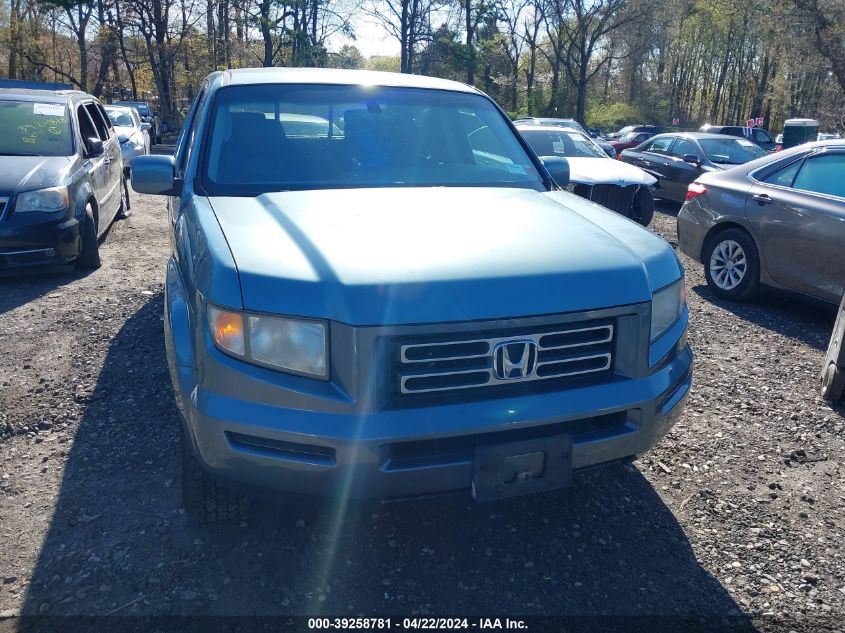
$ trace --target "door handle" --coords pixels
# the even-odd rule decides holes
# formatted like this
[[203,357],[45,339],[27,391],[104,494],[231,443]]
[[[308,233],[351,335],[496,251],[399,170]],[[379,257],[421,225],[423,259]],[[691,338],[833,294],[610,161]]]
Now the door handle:
[[753,198],[760,206],[767,204],[774,202],[772,198],[766,194],[754,194]]

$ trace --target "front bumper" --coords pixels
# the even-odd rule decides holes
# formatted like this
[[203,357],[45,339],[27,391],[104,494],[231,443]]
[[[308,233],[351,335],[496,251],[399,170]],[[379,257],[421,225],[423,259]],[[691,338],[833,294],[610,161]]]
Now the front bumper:
[[238,386],[244,398],[225,395],[193,383],[194,369],[175,363],[176,343],[166,322],[168,357],[178,402],[192,440],[195,455],[213,477],[240,488],[301,493],[320,496],[389,501],[471,490],[474,447],[563,434],[573,437],[572,466],[574,471],[632,458],[649,450],[680,419],[692,379],[692,354],[685,342],[650,376],[638,379],[624,380],[548,393],[418,408],[386,409],[356,414],[288,408],[245,398],[259,385],[250,385],[251,376],[230,377],[244,382]]
[[0,219],[0,270],[6,270],[38,266],[63,265],[75,260],[79,253],[81,243],[79,221],[75,218],[68,218],[63,214],[31,212]]

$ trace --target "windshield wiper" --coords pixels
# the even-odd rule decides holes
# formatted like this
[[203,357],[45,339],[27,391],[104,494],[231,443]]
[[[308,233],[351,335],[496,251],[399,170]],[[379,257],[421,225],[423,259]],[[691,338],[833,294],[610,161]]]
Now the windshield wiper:
[[39,156],[39,154],[31,153],[12,153],[0,152],[0,156]]

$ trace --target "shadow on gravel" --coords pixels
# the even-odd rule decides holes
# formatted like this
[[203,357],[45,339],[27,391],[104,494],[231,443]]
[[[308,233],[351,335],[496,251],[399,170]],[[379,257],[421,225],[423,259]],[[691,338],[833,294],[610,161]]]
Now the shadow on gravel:
[[715,296],[705,283],[691,288],[704,300],[728,311],[740,318],[788,337],[795,338],[820,351],[826,351],[831,336],[836,315],[836,307],[806,302],[772,291],[765,291],[753,302],[735,302],[723,300]]
[[43,296],[56,292],[62,292],[63,287],[92,273],[92,270],[78,270],[71,267],[61,268],[57,267],[49,270],[30,272],[11,273],[5,272],[0,275],[0,314],[3,314]]
[[727,591],[697,563],[684,531],[645,478],[634,467],[580,476],[572,491],[478,506],[459,499],[407,503],[342,513],[335,508],[297,502],[280,507],[259,507],[250,523],[228,528],[205,529],[188,521],[181,511],[176,419],[165,363],[161,324],[162,297],[158,294],[130,317],[113,341],[69,455],[54,512],[25,600],[23,615],[174,615],[197,614],[242,615],[312,614],[408,616],[423,613],[439,615],[680,615],[698,617],[726,617],[740,613]]

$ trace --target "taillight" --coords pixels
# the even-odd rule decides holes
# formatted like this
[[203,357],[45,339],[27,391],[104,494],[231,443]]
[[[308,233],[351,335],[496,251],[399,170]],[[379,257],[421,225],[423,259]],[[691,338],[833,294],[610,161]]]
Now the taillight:
[[685,199],[688,201],[706,193],[707,189],[704,185],[698,182],[692,182],[688,187]]
[[617,154],[617,160],[622,160],[622,158],[621,149]]

